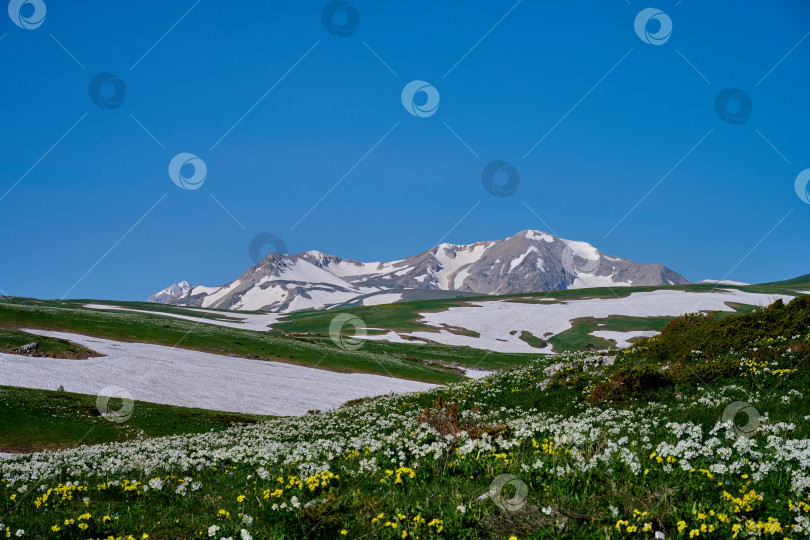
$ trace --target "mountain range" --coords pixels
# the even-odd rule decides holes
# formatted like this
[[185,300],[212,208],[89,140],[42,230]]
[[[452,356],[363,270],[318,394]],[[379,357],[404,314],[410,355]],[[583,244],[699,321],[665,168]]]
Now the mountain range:
[[288,312],[348,305],[370,305],[422,298],[508,294],[603,286],[678,285],[690,283],[682,275],[660,264],[640,264],[628,259],[607,255],[586,242],[566,240],[540,230],[526,230],[505,239],[461,245],[442,243],[422,253],[391,262],[360,262],[313,250],[298,254],[270,253],[231,282],[217,287],[193,286],[184,280],[148,297],[151,302],[219,309]]

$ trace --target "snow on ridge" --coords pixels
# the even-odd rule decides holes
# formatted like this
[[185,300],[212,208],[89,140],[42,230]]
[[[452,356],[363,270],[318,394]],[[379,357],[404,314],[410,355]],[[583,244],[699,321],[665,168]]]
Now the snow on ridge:
[[597,249],[589,243],[582,241],[577,241],[561,239],[574,253],[578,257],[590,260],[598,260],[601,258]]
[[295,259],[293,263],[282,271],[276,279],[283,281],[294,281],[308,283],[323,283],[347,289],[354,289],[354,287],[344,280],[327,270],[321,268],[308,261],[301,259]]
[[534,246],[530,246],[525,253],[512,260],[510,264],[509,271],[510,272],[520,265],[525,259],[525,258],[533,252],[535,253],[539,253],[539,250]]
[[205,308],[210,307],[223,297],[229,292],[236,289],[241,283],[241,279],[237,279],[229,284],[223,286],[219,288],[214,292],[208,295],[203,299],[202,306]]
[[632,286],[632,281],[622,282],[618,282],[613,279],[613,275],[603,276],[598,276],[594,274],[579,273],[571,284],[566,288],[571,289],[576,289],[602,287],[621,286]]
[[[456,290],[457,286],[455,282],[459,272],[463,267],[471,265],[479,260],[489,246],[482,243],[462,247],[464,249],[456,249],[445,247],[436,250],[434,256],[440,266],[440,270],[435,275],[440,288],[444,290]],[[449,256],[448,251],[453,253],[454,257]],[[449,244],[441,244],[441,246],[449,246]]]
[[542,231],[536,230],[527,230],[525,235],[527,239],[537,241],[543,241],[549,243],[554,243],[554,237]]

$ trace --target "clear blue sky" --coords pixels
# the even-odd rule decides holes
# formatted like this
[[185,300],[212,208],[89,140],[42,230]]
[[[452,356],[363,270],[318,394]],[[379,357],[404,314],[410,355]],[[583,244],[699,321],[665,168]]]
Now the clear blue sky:
[[[795,196],[794,178],[810,165],[810,38],[810,5],[803,0],[764,2],[673,0],[652,4],[614,0],[554,2],[352,2],[360,18],[355,33],[344,38],[329,33],[321,22],[325,2],[212,1],[121,2],[45,0],[47,15],[39,28],[24,30],[4,15],[0,24],[0,61],[3,67],[0,196],[0,290],[24,296],[138,299],[181,279],[212,286],[230,281],[252,264],[247,248],[255,235],[267,232],[282,238],[290,253],[314,249],[366,261],[395,259],[426,250],[442,239],[456,244],[505,237],[527,228],[547,229],[565,238],[587,240],[605,252],[647,263],[660,262],[694,280],[719,277],[757,283],[809,273],[810,206]],[[168,162],[181,151],[198,155],[208,168],[201,188],[184,191],[169,179]],[[494,197],[482,186],[481,171],[494,159],[511,163],[521,176],[517,191],[510,197]],[[672,19],[672,36],[662,45],[646,44],[633,30],[636,14],[652,5]],[[423,118],[407,113],[400,92],[413,79],[431,83],[441,96],[436,114]],[[739,126],[724,122],[715,111],[715,97],[726,88],[740,88],[754,104],[750,118]],[[88,84],[101,71],[116,75],[127,85],[124,102],[112,110],[97,106],[89,97]],[[34,20],[32,4],[21,15]]]

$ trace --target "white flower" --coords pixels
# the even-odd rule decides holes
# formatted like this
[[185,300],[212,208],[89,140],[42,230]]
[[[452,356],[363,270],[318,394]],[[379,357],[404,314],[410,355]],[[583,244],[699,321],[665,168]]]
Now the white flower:
[[213,525],[208,528],[208,535],[209,537],[213,537],[220,528],[220,527],[216,525]]
[[466,512],[466,507],[463,505],[458,505],[457,508],[458,511],[463,514]]
[[244,540],[252,540],[252,535],[245,529],[241,529],[240,531],[241,539]]
[[150,488],[156,490],[161,491],[164,486],[164,485],[163,481],[159,478],[154,478],[150,480],[148,484]]

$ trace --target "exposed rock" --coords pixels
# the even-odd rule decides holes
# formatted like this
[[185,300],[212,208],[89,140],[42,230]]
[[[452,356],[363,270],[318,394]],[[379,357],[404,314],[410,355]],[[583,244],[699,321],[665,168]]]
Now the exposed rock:
[[185,280],[149,297],[149,301],[207,308],[285,312],[323,308],[362,300],[366,295],[389,291],[455,291],[459,294],[510,294],[600,286],[677,285],[689,283],[683,276],[659,264],[646,264],[607,255],[585,242],[565,240],[541,231],[527,230],[505,239],[464,245],[442,244],[422,253],[397,261],[365,263],[315,251],[296,254],[271,253],[232,282],[220,287],[191,286]]

